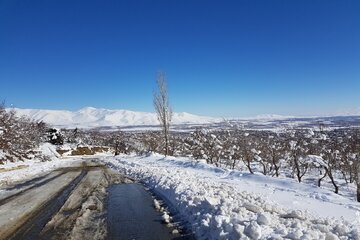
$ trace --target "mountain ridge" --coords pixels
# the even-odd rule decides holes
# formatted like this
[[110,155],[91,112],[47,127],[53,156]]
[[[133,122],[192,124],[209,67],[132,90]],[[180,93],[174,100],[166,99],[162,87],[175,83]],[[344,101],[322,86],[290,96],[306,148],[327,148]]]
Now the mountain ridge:
[[[159,125],[156,114],[151,112],[140,112],[122,109],[108,109],[100,108],[86,107],[76,111],[62,110],[38,109],[30,109],[14,108],[18,116],[26,116],[37,121],[43,121],[55,127],[70,127],[68,128],[77,127],[83,128],[106,127],[104,126],[113,127],[135,126],[148,125]],[[172,124],[207,124],[221,121],[220,118],[209,117],[196,115],[185,112],[175,113],[173,115]]]
[[[11,108],[17,112],[18,116],[26,116],[37,121],[43,121],[55,127],[73,128],[77,127],[82,128],[111,127],[151,126],[159,125],[156,114],[151,112],[144,112],[121,109],[110,109],[89,107],[85,107],[76,111],[64,110],[36,109]],[[291,119],[307,119],[328,118],[352,116],[360,116],[360,107],[358,111],[348,111],[338,112],[338,114],[331,114],[323,116],[289,116],[274,114],[264,114],[253,117],[241,117],[225,118],[201,116],[184,112],[174,112],[173,117],[172,124],[176,125],[185,124],[206,124],[217,123],[230,120],[239,121],[246,121],[261,122]]]

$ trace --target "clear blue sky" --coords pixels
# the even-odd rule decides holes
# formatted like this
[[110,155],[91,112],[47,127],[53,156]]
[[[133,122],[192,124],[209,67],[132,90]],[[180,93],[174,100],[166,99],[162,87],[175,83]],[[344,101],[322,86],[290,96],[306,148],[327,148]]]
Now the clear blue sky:
[[249,116],[268,113],[299,115],[323,113],[360,106],[360,0],[262,0],[213,1],[207,0],[130,0],[126,1],[58,0],[0,0],[0,99],[5,99],[8,104],[23,108],[40,108],[76,110],[86,106],[144,111],[153,111],[152,98],[157,70],[164,70],[167,75],[170,98],[174,110],[214,116]]

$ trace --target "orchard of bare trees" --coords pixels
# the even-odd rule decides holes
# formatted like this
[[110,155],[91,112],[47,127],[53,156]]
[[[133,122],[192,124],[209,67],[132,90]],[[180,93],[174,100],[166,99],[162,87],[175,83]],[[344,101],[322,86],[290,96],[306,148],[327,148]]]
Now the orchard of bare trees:
[[[332,185],[335,193],[340,191],[340,182],[351,183],[357,183],[357,198],[360,202],[360,129],[340,129],[329,131],[316,131],[309,129],[293,129],[280,132],[262,131],[248,131],[236,129],[222,130],[216,130],[198,129],[190,134],[178,133],[173,133],[170,142],[169,155],[189,157],[196,159],[202,159],[215,166],[233,169],[246,170],[252,174],[256,172],[275,177],[283,176],[295,178],[300,183],[306,176],[318,176],[315,183],[320,187],[324,179],[328,179]],[[164,153],[158,134],[150,133],[142,134],[143,147],[148,150]]]

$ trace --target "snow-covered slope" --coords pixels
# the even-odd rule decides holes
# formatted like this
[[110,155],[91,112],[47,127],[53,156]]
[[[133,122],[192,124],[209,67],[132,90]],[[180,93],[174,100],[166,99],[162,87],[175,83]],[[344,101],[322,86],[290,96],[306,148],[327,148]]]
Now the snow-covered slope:
[[[158,125],[159,123],[155,113],[143,112],[137,112],[125,110],[119,110],[99,109],[90,107],[86,107],[78,111],[54,110],[28,109],[21,109],[17,108],[15,109],[18,115],[24,115],[38,121],[41,120],[51,125],[59,127],[82,127],[86,128],[91,127],[118,126]],[[195,115],[183,112],[184,113],[174,113],[172,122],[175,124],[202,124],[220,121],[220,119]]]

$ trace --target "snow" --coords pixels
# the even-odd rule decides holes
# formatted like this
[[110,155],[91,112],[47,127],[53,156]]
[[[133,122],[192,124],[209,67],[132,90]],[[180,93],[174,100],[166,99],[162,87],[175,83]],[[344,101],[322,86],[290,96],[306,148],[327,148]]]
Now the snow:
[[310,164],[314,165],[316,167],[327,167],[328,169],[328,164],[325,163],[323,158],[319,156],[315,155],[308,155],[306,158],[307,162]]
[[53,145],[49,143],[42,143],[38,149],[38,151],[39,151],[45,156],[52,160],[56,160],[62,156],[56,151],[56,147]]
[[287,116],[275,114],[262,114],[251,118],[249,119],[265,120],[275,120],[288,119],[295,118],[295,116]]
[[[24,115],[38,121],[43,121],[57,128],[94,128],[99,127],[110,131],[119,128],[130,130],[158,130],[159,123],[155,113],[147,112],[138,112],[126,110],[113,110],[100,108],[86,107],[76,111],[58,110],[30,109],[13,108],[19,116]],[[360,112],[352,111],[353,115],[348,113],[323,116],[289,116],[273,114],[265,114],[252,117],[238,117],[218,118],[196,115],[184,112],[174,113],[172,120],[172,127],[178,131],[189,131],[190,128],[194,129],[197,127],[206,125],[208,126],[217,127],[221,125],[229,127],[234,126],[250,129],[259,129],[280,132],[287,128],[307,127],[312,126],[318,127],[319,121],[327,125],[328,130],[345,126],[344,121],[352,126],[359,126],[360,122]],[[346,116],[339,119],[341,115]]]
[[[145,112],[137,112],[126,110],[119,110],[99,109],[91,107],[86,107],[74,112],[63,110],[53,110],[31,109],[26,109],[14,108],[19,116],[24,115],[38,121],[43,121],[56,127],[67,127],[72,128],[77,127],[84,128],[101,127],[108,126],[108,127],[123,126],[159,125],[159,123],[155,113]],[[218,122],[222,121],[216,118],[200,116],[184,112],[180,113],[174,113],[172,120],[172,124],[204,124]]]
[[0,149],[0,159],[4,159],[6,156],[6,155],[3,150]]
[[107,165],[129,176],[142,182],[165,198],[166,202],[175,207],[194,232],[198,239],[321,239],[360,239],[359,233],[360,225],[360,204],[348,198],[333,193],[328,190],[298,183],[294,179],[275,178],[254,174],[248,174],[243,172],[226,170],[209,165],[203,162],[192,161],[184,158],[165,157],[155,154],[148,156],[132,156],[108,157],[102,159]]

